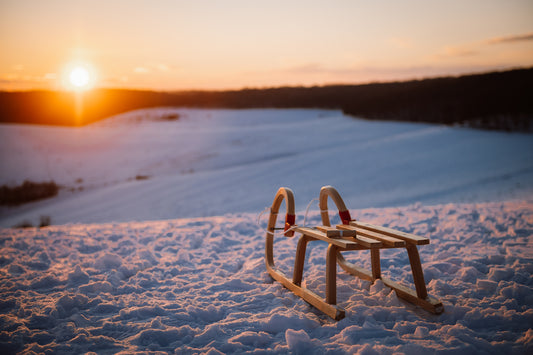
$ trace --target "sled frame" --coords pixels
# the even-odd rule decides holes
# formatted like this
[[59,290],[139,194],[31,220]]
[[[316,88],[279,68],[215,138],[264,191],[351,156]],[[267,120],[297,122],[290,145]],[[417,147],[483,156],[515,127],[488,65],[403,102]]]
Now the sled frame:
[[[294,194],[289,188],[281,187],[277,192],[271,207],[266,233],[265,252],[265,261],[267,270],[270,276],[295,294],[333,319],[339,320],[345,317],[345,309],[337,305],[336,286],[337,263],[346,271],[353,275],[372,282],[378,279],[382,280],[384,284],[393,289],[399,297],[420,306],[433,313],[440,314],[444,310],[441,302],[427,293],[417,245],[429,244],[429,239],[357,221],[351,219],[342,199],[336,190],[330,186],[326,186],[321,189],[319,199],[323,226],[318,226],[314,228],[302,227],[295,225],[295,213]],[[328,243],[326,259],[326,277],[325,298],[302,286],[302,282],[307,244],[312,241],[323,241]],[[284,233],[285,237],[293,237],[295,232],[302,234],[297,244],[292,280],[275,266],[273,251],[274,236],[279,209],[284,199],[286,203],[286,211]],[[408,253],[416,291],[381,276],[380,259],[380,249],[396,248],[405,247]],[[368,271],[347,261],[340,252],[370,249],[372,270]],[[331,228],[327,207],[328,196],[332,198],[338,208],[343,224]]]

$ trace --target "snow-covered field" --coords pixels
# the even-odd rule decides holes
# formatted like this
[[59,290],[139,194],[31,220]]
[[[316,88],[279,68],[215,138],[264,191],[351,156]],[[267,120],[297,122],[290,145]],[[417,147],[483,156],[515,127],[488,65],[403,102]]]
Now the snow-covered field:
[[[533,352],[533,135],[471,130],[431,125],[365,121],[346,117],[335,111],[313,110],[218,110],[160,109],[132,112],[80,128],[0,125],[0,184],[52,180],[66,187],[55,198],[1,211],[0,225],[8,228],[26,219],[36,225],[41,215],[52,217],[52,227],[0,230],[0,352],[115,353],[153,352],[172,353],[317,353],[408,354],[437,353],[524,354]],[[372,284],[338,271],[338,303],[346,309],[346,318],[336,323],[269,278],[264,265],[265,214],[257,225],[258,213],[270,204],[279,185],[294,189],[298,212],[297,223],[302,224],[307,203],[327,184],[337,187],[355,218],[430,237],[432,244],[419,247],[429,293],[443,301],[446,312],[437,316],[404,302],[379,281]],[[324,295],[326,245],[318,243],[309,245],[304,282],[313,291]],[[408,284],[412,281],[406,250],[396,249],[381,252],[383,273],[394,280]],[[276,237],[276,264],[291,275],[297,238]],[[366,252],[345,253],[346,258],[368,268],[371,262]],[[306,225],[319,225],[318,207],[312,203]],[[181,119],[169,122],[160,118],[178,112]]]
[[[20,184],[25,179],[36,181],[53,181],[66,187],[58,198],[0,211],[0,226],[10,227],[26,220],[37,226],[41,215],[50,216],[53,224],[143,221],[192,217],[217,216],[227,213],[260,211],[271,202],[280,185],[293,188],[299,208],[303,209],[325,184],[335,186],[350,203],[351,208],[400,206],[418,202],[429,204],[464,202],[499,201],[533,196],[533,135],[471,130],[437,125],[364,121],[344,116],[338,111],[310,110],[219,110],[155,109],[128,113],[82,128],[0,125],[0,184]],[[165,121],[160,118],[175,113],[182,115],[178,121]],[[135,177],[149,177],[141,181]]]

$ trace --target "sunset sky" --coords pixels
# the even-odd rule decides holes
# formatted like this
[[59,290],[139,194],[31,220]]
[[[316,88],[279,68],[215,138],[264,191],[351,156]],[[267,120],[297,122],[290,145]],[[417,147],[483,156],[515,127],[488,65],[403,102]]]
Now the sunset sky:
[[168,0],[149,1],[137,0],[90,1],[72,0],[0,0],[0,90],[66,89],[65,79],[71,68],[81,65],[89,70],[92,86],[162,90],[201,89],[237,89],[245,87],[267,87],[287,85],[321,85],[339,83],[360,83],[451,75],[533,66],[533,1],[500,0],[400,1],[353,1],[201,0],[190,1]]

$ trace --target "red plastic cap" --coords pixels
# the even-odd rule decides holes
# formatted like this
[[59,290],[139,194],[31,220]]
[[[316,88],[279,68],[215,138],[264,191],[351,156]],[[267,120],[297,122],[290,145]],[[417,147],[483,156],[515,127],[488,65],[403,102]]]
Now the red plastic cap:
[[[295,215],[290,214],[286,214],[285,225],[284,230],[285,232],[295,224]],[[291,231],[290,232],[285,234],[287,236],[293,236],[295,232]]]
[[348,225],[351,220],[351,218],[350,214],[348,210],[344,210],[346,211],[339,211],[339,215],[343,225]]

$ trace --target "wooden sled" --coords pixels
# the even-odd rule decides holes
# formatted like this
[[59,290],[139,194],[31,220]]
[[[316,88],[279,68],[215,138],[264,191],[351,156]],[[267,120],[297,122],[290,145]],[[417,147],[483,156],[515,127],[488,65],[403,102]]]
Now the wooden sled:
[[[337,191],[332,186],[326,186],[321,189],[319,197],[322,221],[323,225],[312,228],[295,226],[295,209],[293,192],[289,189],[284,187],[279,189],[273,201],[267,227],[265,249],[266,268],[271,276],[297,295],[335,320],[339,320],[345,317],[345,310],[341,307],[336,305],[336,269],[337,262],[345,270],[353,275],[373,282],[377,279],[381,279],[385,285],[395,290],[398,296],[412,303],[416,304],[433,313],[438,314],[442,313],[444,309],[441,302],[435,298],[428,295],[418,252],[417,245],[429,244],[429,239],[383,227],[376,226],[351,219],[349,212]],[[321,240],[329,243],[326,259],[326,292],[325,299],[311,291],[301,286],[302,280],[306,249],[309,241]],[[275,266],[273,255],[273,242],[278,212],[283,199],[286,203],[286,211],[284,231],[284,236],[293,237],[295,232],[302,234],[297,245],[293,276],[292,280]],[[380,249],[406,247],[409,257],[416,291],[381,276],[380,259]],[[346,261],[341,252],[353,250],[370,250],[372,270],[368,271]],[[342,223],[334,228],[330,226],[327,204],[328,197],[332,198],[338,208]]]

